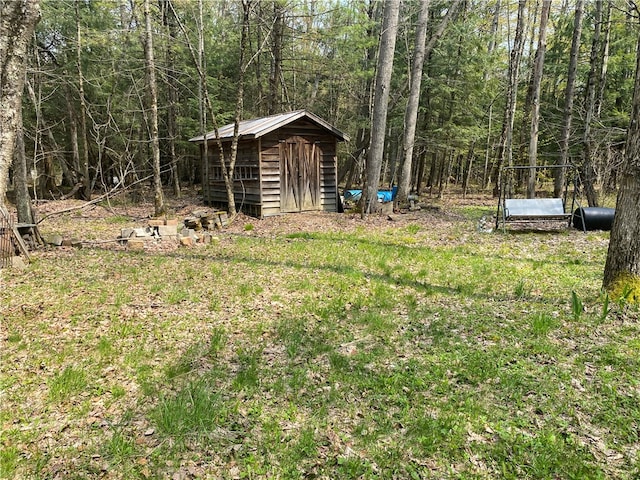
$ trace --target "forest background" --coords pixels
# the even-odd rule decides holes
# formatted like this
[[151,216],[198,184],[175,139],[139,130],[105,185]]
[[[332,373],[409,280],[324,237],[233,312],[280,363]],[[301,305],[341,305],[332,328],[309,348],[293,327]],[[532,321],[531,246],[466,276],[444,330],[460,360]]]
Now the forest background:
[[[466,192],[471,188],[484,190],[496,185],[499,167],[505,164],[541,164],[572,163],[579,166],[589,205],[601,205],[606,194],[615,190],[622,161],[634,82],[637,21],[627,1],[595,2],[569,1],[542,2],[470,1],[430,1],[426,35],[427,49],[422,78],[410,183],[414,192],[441,194],[452,181]],[[154,67],[157,77],[158,133],[162,180],[179,194],[180,186],[201,181],[199,151],[186,139],[235,120],[239,85],[243,86],[241,119],[305,108],[328,120],[352,137],[339,154],[339,181],[344,187],[361,186],[369,144],[375,70],[383,10],[381,2],[317,0],[252,2],[159,0],[150,4]],[[44,1],[31,50],[23,106],[24,161],[32,198],[60,197],[70,191],[88,200],[92,193],[135,182],[153,173],[151,112],[145,70],[145,24],[141,1]],[[420,2],[406,1],[401,6],[391,84],[380,186],[397,185],[401,171],[406,110]],[[539,96],[535,96],[535,66],[545,2],[550,8]],[[531,159],[532,118],[536,107],[540,113],[535,158]],[[243,53],[240,49],[243,24],[247,27]]]

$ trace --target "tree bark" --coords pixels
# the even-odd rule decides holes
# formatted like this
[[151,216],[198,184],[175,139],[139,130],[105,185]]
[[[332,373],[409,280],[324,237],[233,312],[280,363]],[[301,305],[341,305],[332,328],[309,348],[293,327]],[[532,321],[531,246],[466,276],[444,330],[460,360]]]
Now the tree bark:
[[[567,84],[565,90],[565,99],[563,128],[560,141],[560,154],[559,165],[565,165],[569,163],[569,141],[571,133],[571,127],[573,116],[574,96],[578,59],[583,20],[583,10],[584,0],[577,0],[574,21],[574,26],[567,79]],[[558,168],[555,173],[554,184],[554,197],[560,197],[564,188],[565,178],[565,173],[564,168]]]
[[397,34],[400,0],[385,0],[383,22],[375,84],[374,103],[371,122],[371,136],[366,169],[366,183],[362,198],[362,214],[364,215],[374,212],[377,204],[377,194],[384,151],[386,127],[390,85],[395,49],[395,42]]
[[160,151],[158,129],[158,101],[157,84],[155,70],[155,63],[153,49],[153,40],[150,9],[150,4],[149,0],[144,0],[143,6],[144,10],[145,26],[144,42],[146,78],[149,100],[149,106],[150,112],[148,126],[149,124],[149,135],[151,144],[152,156],[153,181],[154,197],[154,214],[156,217],[166,214],[161,179],[160,156]]
[[248,39],[250,16],[251,0],[242,0],[243,16],[241,30],[240,48],[239,57],[239,75],[236,96],[236,102],[234,124],[234,131],[231,146],[230,156],[225,177],[225,183],[227,194],[229,214],[232,219],[236,214],[234,184],[234,175],[237,156],[239,137],[239,124],[242,118],[244,90],[244,82],[246,71],[245,59]]
[[281,0],[273,0],[273,27],[271,33],[271,59],[269,79],[268,110],[268,115],[272,115],[279,112],[280,106],[280,93],[282,62],[282,50],[284,30],[284,5]]
[[625,152],[625,161],[617,199],[616,212],[611,232],[610,241],[603,278],[603,287],[609,291],[620,294],[624,288],[628,287],[632,289],[636,301],[640,301],[640,210],[638,206],[640,202],[640,36],[638,42],[635,79],[633,100]]
[[[529,150],[529,165],[533,167],[537,167],[537,153],[539,126],[540,106],[540,93],[546,47],[546,39],[547,25],[550,12],[551,0],[544,0],[541,11],[538,39],[538,45],[535,56],[532,80],[532,107],[530,137]],[[536,169],[532,168],[529,172],[527,191],[527,198],[535,198]]]
[[14,154],[16,134],[18,129],[19,115],[24,84],[28,45],[32,38],[34,30],[40,16],[39,0],[16,0],[7,2],[0,2],[0,206],[4,206],[7,187],[9,169],[12,163]]
[[83,200],[90,200],[92,192],[89,163],[89,145],[87,129],[87,107],[84,86],[84,78],[82,70],[82,61],[81,57],[82,45],[82,40],[79,7],[80,0],[75,0],[76,40],[76,66],[78,77],[78,90],[80,102],[80,139],[83,145],[80,167],[80,171],[83,187],[80,193]]
[[168,102],[166,115],[167,131],[167,141],[166,139],[168,163],[170,168],[171,174],[170,182],[173,187],[173,193],[178,199],[181,194],[180,179],[176,149],[177,128],[178,102],[178,93],[176,59],[176,54],[175,50],[177,41],[176,28],[175,13],[169,4],[173,0],[160,0],[163,16],[163,21],[168,38],[166,44],[165,59],[166,57],[167,98]]
[[465,198],[467,194],[472,171],[473,163],[475,157],[474,153],[475,147],[475,139],[471,144],[468,151],[464,164],[462,182],[462,188],[463,198]]
[[18,117],[18,125],[16,137],[15,166],[14,164],[14,189],[16,197],[16,206],[18,222],[23,223],[33,223],[33,217],[31,207],[31,200],[28,187],[28,173],[24,139],[24,135],[22,115],[22,109],[20,108],[17,113]]
[[[203,194],[205,203],[211,205],[211,188],[209,162],[209,143],[207,137],[208,124],[207,119],[207,107],[210,103],[209,101],[206,73],[204,36],[203,0],[198,0],[198,53],[197,58],[192,50],[192,54],[194,63],[197,67],[199,76],[198,89],[200,129],[204,139],[202,147],[202,154],[203,162],[202,167],[202,176]],[[216,125],[215,132],[219,147],[221,157],[223,154],[223,150],[219,139],[217,127]],[[183,28],[183,35],[188,38],[186,30]],[[215,117],[211,111],[214,127],[215,125]]]
[[411,69],[410,84],[410,90],[405,112],[403,146],[402,150],[403,158],[402,168],[398,188],[396,202],[406,202],[409,194],[412,168],[412,164],[419,105],[422,74],[425,55],[426,33],[429,11],[429,0],[421,0],[417,26],[415,34],[414,55]]
[[604,24],[604,38],[602,44],[601,52],[600,56],[601,60],[600,65],[598,83],[598,92],[595,111],[595,115],[598,119],[601,114],[604,101],[604,97],[606,88],[606,84],[611,36],[611,12],[612,8],[610,0],[607,2],[606,21]]
[[596,83],[597,73],[599,69],[599,49],[602,26],[602,1],[596,1],[595,26],[590,57],[590,68],[587,80],[585,124],[583,136],[582,175],[582,181],[584,185],[585,193],[589,206],[598,206],[599,201],[595,186],[595,171],[593,161],[593,147],[591,135],[591,127],[594,117],[596,106]]
[[501,169],[505,163],[511,167],[513,163],[513,154],[512,150],[514,122],[517,102],[518,84],[520,64],[524,42],[524,20],[525,16],[526,0],[519,0],[517,24],[514,42],[511,52],[510,57],[507,88],[503,122],[499,148],[498,160],[495,166],[495,181],[494,196],[498,194],[502,181],[502,174]]

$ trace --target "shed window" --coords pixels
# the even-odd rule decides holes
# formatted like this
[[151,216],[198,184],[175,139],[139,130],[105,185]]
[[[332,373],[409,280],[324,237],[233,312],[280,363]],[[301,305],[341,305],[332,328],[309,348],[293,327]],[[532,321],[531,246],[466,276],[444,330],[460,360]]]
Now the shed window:
[[[236,166],[234,169],[234,180],[258,180],[258,165],[243,165],[241,166]],[[210,171],[210,176],[211,180],[218,181],[224,180],[223,170],[221,166],[217,165],[212,167]]]

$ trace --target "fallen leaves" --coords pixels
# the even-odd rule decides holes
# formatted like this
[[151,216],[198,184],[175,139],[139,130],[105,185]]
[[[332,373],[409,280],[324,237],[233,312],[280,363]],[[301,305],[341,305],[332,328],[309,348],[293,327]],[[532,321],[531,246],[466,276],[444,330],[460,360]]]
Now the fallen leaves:
[[[132,255],[116,243],[99,243],[117,236],[124,223],[138,224],[148,216],[149,204],[93,208],[48,219],[41,227],[97,242],[80,250],[64,247],[36,252],[34,265],[25,273],[6,273],[6,284],[15,291],[0,290],[3,318],[3,429],[12,432],[1,441],[45,465],[37,475],[59,479],[77,472],[95,477],[126,478],[130,473],[145,478],[242,478],[254,467],[265,477],[284,475],[278,468],[288,455],[300,454],[295,473],[328,477],[341,469],[361,467],[372,475],[386,476],[381,459],[395,455],[394,466],[440,477],[451,471],[476,473],[488,477],[498,472],[486,454],[499,436],[482,415],[504,414],[503,421],[529,425],[516,432],[528,441],[553,421],[554,405],[541,405],[536,381],[553,368],[572,374],[559,380],[549,397],[572,401],[589,397],[600,373],[617,373],[580,355],[611,340],[611,332],[633,327],[628,316],[595,329],[589,324],[563,326],[569,308],[552,296],[539,274],[547,257],[561,265],[566,255],[582,252],[581,262],[597,261],[603,241],[572,231],[561,239],[547,235],[516,238],[499,234],[476,236],[474,222],[442,210],[396,215],[392,224],[383,217],[313,213],[257,219],[239,215],[212,246],[180,250],[165,243]],[[159,398],[180,392],[185,383],[214,372],[210,387],[230,406],[228,425],[176,440],[147,418]],[[451,460],[421,453],[410,428],[416,417],[430,416],[435,425],[444,408],[453,406],[461,419],[461,459]],[[601,463],[622,469],[624,449],[611,445],[607,431],[585,422],[571,431]],[[48,396],[49,380],[69,365],[85,372],[86,388],[54,404]],[[548,343],[536,344],[527,321],[544,307],[557,322],[544,333]],[[513,276],[503,272],[507,267],[528,274],[529,295],[514,300]],[[188,198],[174,209],[178,216],[199,208],[199,199]],[[474,426],[464,415],[465,402],[481,411]],[[252,367],[256,373],[256,382],[233,382]],[[306,428],[311,446],[306,454],[300,440]],[[122,437],[124,453],[118,454],[115,431]],[[330,250],[315,250],[314,244],[331,244]],[[446,425],[434,435],[450,436]],[[41,210],[60,208],[50,201]]]

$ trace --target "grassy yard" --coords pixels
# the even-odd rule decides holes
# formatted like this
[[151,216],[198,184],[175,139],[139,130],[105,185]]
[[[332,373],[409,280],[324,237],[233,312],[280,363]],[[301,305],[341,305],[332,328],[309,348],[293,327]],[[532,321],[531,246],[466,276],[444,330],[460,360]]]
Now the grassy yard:
[[492,210],[471,207],[421,216],[404,223],[381,221],[372,227],[332,217],[331,228],[259,235],[269,220],[254,220],[205,247],[143,252],[103,248],[63,249],[39,253],[25,271],[2,270],[0,300],[2,320],[0,477],[25,479],[136,478],[236,478],[415,479],[636,478],[640,475],[640,326],[637,307],[605,301],[599,292],[609,234],[572,231],[477,233],[477,220]]

